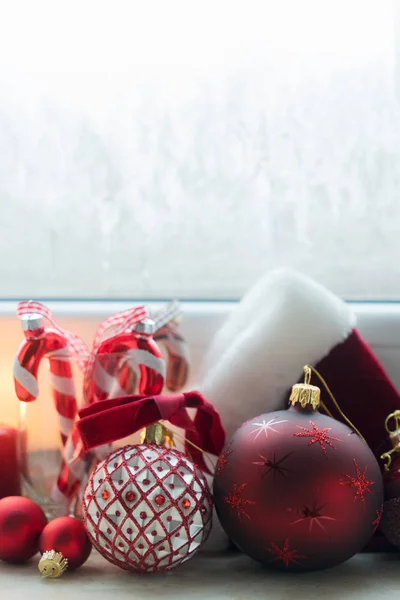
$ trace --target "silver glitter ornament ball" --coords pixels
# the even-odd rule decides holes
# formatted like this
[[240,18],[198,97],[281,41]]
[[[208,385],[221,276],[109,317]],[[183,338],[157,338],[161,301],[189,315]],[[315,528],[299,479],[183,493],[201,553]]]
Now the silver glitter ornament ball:
[[204,544],[211,530],[213,505],[207,483],[201,471],[181,451],[150,444],[126,446],[115,451],[99,464],[92,473],[84,493],[83,502],[84,523],[91,541],[100,554],[110,562],[124,569],[139,572],[165,571],[176,567],[190,558]]

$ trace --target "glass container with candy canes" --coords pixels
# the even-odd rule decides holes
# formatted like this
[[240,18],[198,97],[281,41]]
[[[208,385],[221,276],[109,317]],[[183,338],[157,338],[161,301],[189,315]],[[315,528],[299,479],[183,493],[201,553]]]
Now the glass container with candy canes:
[[89,453],[83,453],[76,425],[79,409],[97,402],[138,393],[148,395],[160,393],[164,386],[175,391],[185,383],[188,370],[188,360],[186,344],[177,330],[177,318],[180,313],[179,303],[174,302],[155,314],[150,314],[146,307],[138,306],[107,318],[98,326],[91,348],[77,335],[60,327],[47,307],[40,302],[20,302],[17,310],[24,336],[15,356],[13,371],[15,392],[19,402],[19,465],[23,494],[39,504],[48,517],[52,518],[76,512],[80,506],[79,498],[92,468],[111,450],[109,445]]

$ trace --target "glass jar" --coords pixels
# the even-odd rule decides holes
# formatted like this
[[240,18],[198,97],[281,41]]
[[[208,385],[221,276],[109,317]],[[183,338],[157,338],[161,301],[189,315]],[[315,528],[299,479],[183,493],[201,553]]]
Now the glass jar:
[[[41,506],[49,519],[68,514],[80,515],[81,496],[92,468],[98,461],[99,451],[90,453],[85,459],[76,462],[70,439],[67,435],[71,430],[74,419],[68,419],[65,415],[68,411],[68,405],[75,403],[75,412],[85,405],[85,399],[88,383],[84,378],[80,364],[83,357],[72,356],[65,349],[47,353],[37,366],[34,360],[29,369],[36,374],[36,390],[33,380],[24,381],[24,385],[31,388],[30,401],[21,400],[19,408],[18,449],[22,489],[22,493],[33,500]],[[98,354],[93,362],[93,374],[104,390],[103,399],[135,393],[138,380],[140,366],[130,363],[127,368],[126,353]],[[139,443],[140,432],[116,444]],[[18,366],[14,371],[14,377],[22,379]],[[21,397],[22,391],[18,387],[17,396]],[[102,451],[107,452],[111,450],[109,446]],[[120,387],[123,379],[124,386]],[[37,360],[41,359],[38,353]]]

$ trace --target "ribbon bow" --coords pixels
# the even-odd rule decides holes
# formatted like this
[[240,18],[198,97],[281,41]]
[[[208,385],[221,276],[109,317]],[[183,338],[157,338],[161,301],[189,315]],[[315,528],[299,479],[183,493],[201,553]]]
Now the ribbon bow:
[[[138,396],[130,396],[108,400],[88,406],[79,412],[80,420],[76,423],[83,443],[83,448],[86,452],[97,446],[103,445],[128,436],[143,428],[160,420],[167,420],[173,425],[185,430],[185,451],[192,456],[193,460],[203,471],[210,472],[204,460],[202,451],[218,456],[224,447],[225,434],[219,414],[213,406],[198,392],[189,392],[184,394],[166,395],[157,395],[152,397]],[[186,410],[188,407],[197,409],[194,421],[190,418]]]

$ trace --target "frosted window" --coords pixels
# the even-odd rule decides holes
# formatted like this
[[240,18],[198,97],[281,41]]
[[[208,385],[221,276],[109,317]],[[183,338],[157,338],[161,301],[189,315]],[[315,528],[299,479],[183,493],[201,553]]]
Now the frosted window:
[[362,298],[399,298],[400,292],[400,112],[397,94],[396,5],[388,0],[263,0],[107,1],[21,1],[3,2],[0,11],[0,291],[1,297],[237,297],[268,268],[285,264],[304,270],[344,296]]

